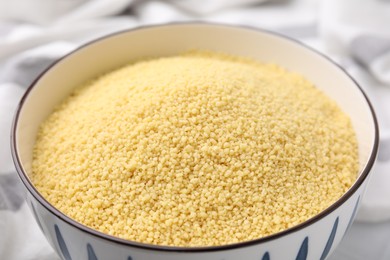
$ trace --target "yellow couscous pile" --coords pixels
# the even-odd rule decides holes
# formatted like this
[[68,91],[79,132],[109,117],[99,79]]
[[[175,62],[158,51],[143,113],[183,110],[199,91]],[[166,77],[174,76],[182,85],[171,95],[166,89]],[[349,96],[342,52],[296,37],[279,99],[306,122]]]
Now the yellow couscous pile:
[[191,52],[181,55],[136,62],[102,76],[76,89],[48,118],[41,126],[34,149],[31,179],[43,196],[58,209],[77,221],[102,232],[122,238],[151,244],[182,246],[206,246],[227,244],[255,239],[281,231],[309,219],[329,206],[344,194],[354,181],[358,170],[357,141],[349,119],[336,104],[301,76],[274,65],[258,63],[252,60],[207,52]]

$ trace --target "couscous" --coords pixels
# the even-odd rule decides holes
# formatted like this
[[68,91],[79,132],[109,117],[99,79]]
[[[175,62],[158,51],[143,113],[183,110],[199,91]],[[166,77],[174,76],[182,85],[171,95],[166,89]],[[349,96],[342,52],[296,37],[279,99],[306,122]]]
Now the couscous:
[[160,245],[183,246],[207,246],[228,244],[260,238],[286,229],[305,221],[327,208],[344,194],[357,177],[358,165],[357,141],[349,117],[341,111],[338,105],[303,77],[276,65],[259,63],[249,59],[208,52],[190,52],[181,55],[138,61],[103,75],[79,87],[55,109],[40,128],[34,150],[31,179],[41,194],[58,209],[75,220],[98,231],[129,240]]

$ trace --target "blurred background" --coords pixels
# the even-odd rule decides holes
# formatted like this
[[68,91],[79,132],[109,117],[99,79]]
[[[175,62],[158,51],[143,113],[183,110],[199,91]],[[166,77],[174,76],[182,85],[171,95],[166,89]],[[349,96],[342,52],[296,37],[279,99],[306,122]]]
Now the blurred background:
[[332,256],[331,260],[367,259],[386,260],[390,259],[390,28],[390,1],[386,0],[223,0],[158,0],[0,0],[0,259],[14,260],[25,259],[49,260],[58,258],[45,240],[23,200],[23,193],[11,159],[9,143],[10,128],[14,111],[22,95],[31,82],[50,64],[84,43],[106,34],[130,28],[146,25],[185,21],[204,21],[248,26],[268,29],[298,40],[324,53],[343,67],[355,78],[368,95],[376,111],[380,127],[380,149],[377,163],[373,171],[368,190],[354,224]]

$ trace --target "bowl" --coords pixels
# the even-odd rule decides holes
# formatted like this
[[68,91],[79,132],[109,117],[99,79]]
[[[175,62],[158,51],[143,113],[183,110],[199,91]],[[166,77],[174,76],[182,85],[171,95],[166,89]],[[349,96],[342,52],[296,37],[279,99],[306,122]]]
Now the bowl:
[[[160,260],[191,259],[222,260],[245,259],[249,260],[290,259],[326,259],[341,240],[353,221],[368,182],[368,178],[376,157],[378,146],[378,128],[376,118],[371,105],[366,96],[354,80],[341,68],[324,56],[300,43],[274,33],[253,28],[203,23],[178,23],[164,25],[143,27],[112,34],[89,43],[77,49],[52,65],[35,80],[23,96],[16,113],[12,128],[11,144],[13,157],[19,176],[27,191],[27,202],[41,230],[57,253],[63,259],[77,259]],[[349,115],[357,135],[360,167],[357,180],[349,190],[337,201],[318,215],[294,227],[269,236],[245,242],[220,246],[198,247],[178,247],[147,244],[122,239],[98,232],[71,219],[58,210],[41,195],[28,178],[31,171],[32,151],[39,125],[50,114],[54,107],[70,93],[74,87],[88,79],[123,65],[132,60],[144,57],[174,55],[190,49],[203,49],[250,57],[263,62],[272,62],[303,75],[338,103],[341,108]]]

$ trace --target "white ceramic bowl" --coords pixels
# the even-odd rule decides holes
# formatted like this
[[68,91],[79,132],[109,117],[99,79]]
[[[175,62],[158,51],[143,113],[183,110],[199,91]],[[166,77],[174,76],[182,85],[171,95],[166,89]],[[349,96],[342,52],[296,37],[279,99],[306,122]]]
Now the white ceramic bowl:
[[[373,110],[365,95],[356,83],[339,67],[322,55],[299,43],[273,33],[251,28],[213,24],[190,23],[145,27],[113,34],[83,46],[57,62],[41,75],[30,87],[22,99],[17,111],[13,126],[12,144],[13,156],[19,175],[27,190],[27,201],[41,229],[52,246],[63,259],[75,259],[161,260],[194,259],[217,260],[244,259],[248,260],[311,259],[324,259],[331,253],[342,238],[353,220],[368,181],[368,176],[375,160],[378,146],[378,128]],[[272,62],[303,75],[337,102],[346,113],[350,115],[356,132],[359,146],[360,168],[358,179],[346,194],[327,209],[318,215],[297,226],[270,236],[246,242],[222,246],[194,248],[159,246],[124,240],[93,230],[67,217],[46,201],[34,187],[29,178],[31,170],[32,151],[39,125],[51,112],[54,106],[70,93],[73,87],[90,78],[124,64],[133,59],[148,56],[163,56],[175,54],[194,48],[212,50],[243,56],[248,56],[264,62]]]

